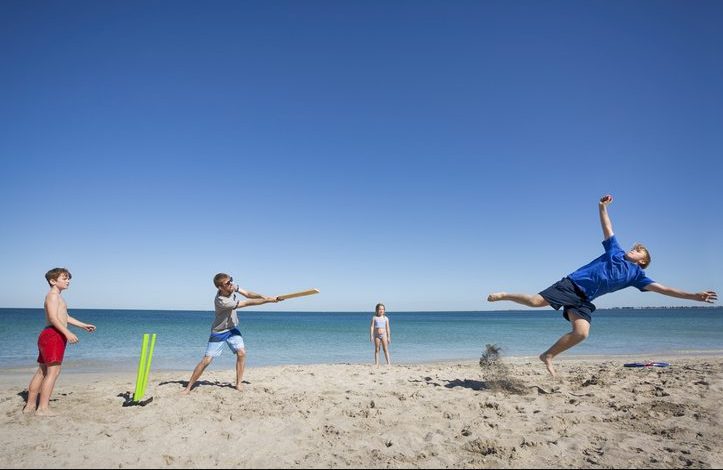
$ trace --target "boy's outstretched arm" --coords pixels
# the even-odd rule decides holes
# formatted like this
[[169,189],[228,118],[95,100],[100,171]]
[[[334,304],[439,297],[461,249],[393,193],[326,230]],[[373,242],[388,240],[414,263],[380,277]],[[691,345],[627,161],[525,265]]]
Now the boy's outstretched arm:
[[89,332],[92,332],[96,330],[96,329],[95,325],[85,323],[70,316],[68,316],[68,323],[83,329]]
[[236,308],[241,308],[250,306],[261,305],[267,303],[276,303],[282,300],[275,297],[262,297],[260,298],[254,298],[249,300],[243,301],[238,301]]
[[660,284],[656,282],[654,282],[643,288],[647,291],[657,292],[657,293],[673,297],[710,303],[714,303],[717,299],[717,293],[714,291],[705,291],[694,293],[687,292]]
[[237,284],[235,291],[239,293],[247,298],[252,299],[262,299],[266,296],[247,290],[243,289],[239,286]]
[[246,307],[244,306],[260,305],[266,303],[273,302],[275,303],[284,300],[277,297],[272,297],[266,296],[250,291],[242,289],[240,286],[236,286],[236,291],[247,298],[253,300],[245,301],[239,301],[236,308]]
[[600,219],[605,241],[614,235],[612,224],[607,211],[607,207],[613,200],[612,196],[608,194],[602,197],[599,202],[599,213]]

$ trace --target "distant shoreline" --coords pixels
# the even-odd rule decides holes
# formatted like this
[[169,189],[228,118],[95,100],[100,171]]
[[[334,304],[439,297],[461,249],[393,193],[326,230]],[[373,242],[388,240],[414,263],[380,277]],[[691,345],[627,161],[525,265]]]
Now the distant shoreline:
[[[522,311],[544,311],[546,308],[526,308],[522,306],[516,306],[515,308],[487,310],[389,310],[388,314],[423,313],[496,313]],[[714,310],[719,309],[723,309],[723,305],[691,305],[689,306],[674,306],[602,307],[596,309],[595,313],[597,314],[613,310],[667,310],[671,309],[692,310],[709,309]],[[145,312],[189,312],[206,313],[213,312],[213,310],[175,309],[143,308],[74,308],[70,307],[69,311],[122,311]],[[371,310],[352,311],[354,310],[266,310],[244,309],[243,312],[254,313],[274,314],[283,313],[320,313],[343,314],[374,314]],[[25,310],[42,311],[43,307],[0,307],[0,313],[4,310]]]

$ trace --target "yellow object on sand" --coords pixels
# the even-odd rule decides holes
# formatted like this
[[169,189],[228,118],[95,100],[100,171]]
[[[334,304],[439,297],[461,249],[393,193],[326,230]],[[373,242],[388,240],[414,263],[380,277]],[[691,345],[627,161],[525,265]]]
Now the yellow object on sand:
[[138,367],[136,385],[133,401],[138,402],[143,398],[147,385],[156,338],[156,334],[153,334],[150,343],[150,349],[149,346],[149,334],[144,334],[142,343],[141,354]]

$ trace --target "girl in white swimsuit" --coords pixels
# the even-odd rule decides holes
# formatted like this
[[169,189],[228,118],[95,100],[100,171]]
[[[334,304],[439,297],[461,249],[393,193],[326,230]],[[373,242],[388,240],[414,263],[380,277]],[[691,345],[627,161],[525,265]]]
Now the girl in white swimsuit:
[[375,345],[374,356],[374,361],[376,366],[379,366],[379,355],[380,345],[383,349],[387,365],[391,364],[389,349],[389,343],[391,343],[391,335],[389,318],[385,316],[385,306],[380,303],[375,306],[375,314],[372,318],[370,326],[370,341]]

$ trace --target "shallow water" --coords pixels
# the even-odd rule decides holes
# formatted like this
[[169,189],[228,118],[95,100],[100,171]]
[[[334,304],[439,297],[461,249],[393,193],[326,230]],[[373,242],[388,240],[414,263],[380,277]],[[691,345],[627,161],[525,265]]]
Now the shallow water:
[[[569,325],[556,310],[541,309],[522,311],[463,312],[388,312],[392,333],[391,353],[393,361],[399,363],[429,362],[460,359],[478,360],[487,343],[499,345],[504,356],[536,356],[569,330]],[[93,334],[74,328],[81,342],[68,346],[64,364],[95,370],[119,369],[132,370],[137,367],[143,333],[157,333],[157,339],[153,361],[153,369],[192,369],[204,353],[213,315],[210,311],[168,311],[75,309],[70,312],[76,319],[98,326]],[[373,361],[373,348],[369,340],[371,312],[271,312],[245,311],[239,311],[240,329],[247,347],[247,366],[329,363],[368,363]],[[589,338],[569,352],[578,355],[640,355],[641,359],[665,360],[666,355],[723,352],[723,308],[668,308],[664,309],[625,309],[599,310],[595,312]],[[44,326],[44,315],[42,309],[0,309],[0,340],[3,346],[0,356],[0,367],[34,367],[37,356],[37,335]],[[233,368],[234,357],[227,348],[211,367]]]

